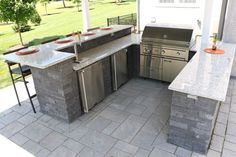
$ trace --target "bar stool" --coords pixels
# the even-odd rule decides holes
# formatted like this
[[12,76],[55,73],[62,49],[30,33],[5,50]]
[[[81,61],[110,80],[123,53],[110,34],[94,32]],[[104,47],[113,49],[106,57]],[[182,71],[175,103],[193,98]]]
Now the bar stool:
[[[32,107],[34,113],[36,113],[36,112],[32,99],[37,96],[35,95],[37,94],[31,95],[30,94],[27,84],[30,82],[26,81],[25,77],[31,75],[31,71],[29,66],[25,65],[22,65],[18,63],[8,61],[4,61],[7,63],[11,79],[14,89],[17,99],[19,106],[21,106],[21,104],[17,90],[15,82],[16,83],[17,81],[21,81],[23,82]],[[26,47],[18,49],[10,51],[9,51],[3,54],[4,55],[12,53],[20,50],[25,48]]]

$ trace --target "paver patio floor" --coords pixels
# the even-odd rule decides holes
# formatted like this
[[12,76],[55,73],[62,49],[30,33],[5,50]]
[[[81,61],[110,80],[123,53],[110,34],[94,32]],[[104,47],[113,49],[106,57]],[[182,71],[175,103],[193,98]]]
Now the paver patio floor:
[[[71,124],[64,123],[44,114],[39,111],[39,105],[36,98],[34,101],[38,112],[34,115],[28,100],[23,102],[23,104],[20,108],[17,104],[11,108],[0,113],[0,134],[6,137],[29,152],[38,157],[104,157],[102,156],[111,157],[173,157],[177,156],[186,157],[202,157],[206,156],[186,150],[166,142],[168,131],[168,121],[170,110],[172,92],[167,89],[168,84],[155,81],[140,79],[133,79],[93,108],[89,113],[83,115]],[[207,157],[216,157],[220,156],[227,157],[236,157],[236,80],[231,78],[226,102],[222,103],[218,116],[210,148]]]

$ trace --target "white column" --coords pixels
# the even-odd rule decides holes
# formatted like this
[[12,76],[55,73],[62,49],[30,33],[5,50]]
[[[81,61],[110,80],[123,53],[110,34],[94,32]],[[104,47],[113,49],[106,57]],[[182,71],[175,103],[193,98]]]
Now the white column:
[[203,19],[202,37],[202,42],[206,42],[207,43],[210,39],[210,33],[212,21],[212,17],[213,5],[214,4],[213,0],[205,0],[204,12]]
[[82,11],[83,25],[83,31],[86,32],[88,28],[89,29],[90,28],[90,24],[89,11],[89,4],[88,0],[82,0],[81,4],[82,2]]
[[141,31],[140,30],[140,0],[136,0],[136,5],[137,19],[137,25],[136,23],[137,27],[137,32]]

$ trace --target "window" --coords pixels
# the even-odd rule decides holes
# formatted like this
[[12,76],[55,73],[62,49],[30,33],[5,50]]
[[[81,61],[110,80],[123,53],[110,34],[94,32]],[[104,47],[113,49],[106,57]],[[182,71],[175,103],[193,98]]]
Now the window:
[[158,6],[163,7],[199,7],[199,0],[159,0],[158,3],[157,7]]

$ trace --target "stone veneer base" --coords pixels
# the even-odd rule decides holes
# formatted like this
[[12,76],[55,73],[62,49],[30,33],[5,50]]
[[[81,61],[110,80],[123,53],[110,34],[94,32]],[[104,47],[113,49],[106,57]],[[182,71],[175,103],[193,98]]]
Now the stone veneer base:
[[219,106],[219,102],[217,101],[200,97],[196,100],[188,98],[186,94],[178,92],[173,92],[171,108],[171,113],[169,123],[169,127],[168,142],[195,152],[202,153],[206,154],[208,150],[212,134],[214,128]]
[[51,116],[60,120],[65,121],[70,123],[81,115],[81,107],[78,86],[76,72],[72,68],[73,59],[65,61],[45,69],[40,69],[31,67],[32,74],[36,90],[37,96],[40,106],[41,111]]

